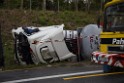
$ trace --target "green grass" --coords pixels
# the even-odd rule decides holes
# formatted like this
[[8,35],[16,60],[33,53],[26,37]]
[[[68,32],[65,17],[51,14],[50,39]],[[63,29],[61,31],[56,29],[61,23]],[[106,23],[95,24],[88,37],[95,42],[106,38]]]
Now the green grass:
[[56,24],[60,24],[64,23],[65,24],[65,28],[68,29],[76,29],[78,27],[83,27],[85,25],[92,23],[96,23],[96,17],[93,13],[89,14],[84,12],[75,12],[69,11],[65,11],[63,12],[57,12],[59,13],[53,12],[44,12],[46,13],[42,12],[41,12],[39,16],[38,23],[42,24],[43,25],[49,25]]
[[[95,23],[96,23],[96,17],[97,17],[95,13],[96,12],[91,12],[90,14],[86,12],[81,12],[65,11],[56,12],[52,11],[31,11],[31,12],[27,10],[21,11],[23,10],[0,10],[0,17],[4,22],[2,24],[2,36],[4,49],[5,61],[5,70],[8,69],[15,69],[31,67],[36,67],[35,65],[23,66],[16,64],[16,62],[14,60],[14,50],[13,52],[14,43],[11,32],[12,29],[17,27],[25,25],[28,26],[44,26],[60,24],[65,24],[65,29],[75,29],[79,27],[82,27],[88,24]],[[41,64],[37,66],[41,66],[44,64]]]

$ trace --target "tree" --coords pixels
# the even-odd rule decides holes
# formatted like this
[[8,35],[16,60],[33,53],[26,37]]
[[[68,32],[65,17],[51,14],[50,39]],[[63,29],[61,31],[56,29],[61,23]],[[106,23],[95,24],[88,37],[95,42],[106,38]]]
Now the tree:
[[20,9],[23,9],[23,0],[21,0],[21,4]]
[[3,6],[4,2],[4,0],[0,0],[0,6]]
[[59,0],[57,0],[57,5],[58,13],[60,9],[58,8],[60,8],[60,4]]
[[30,0],[30,12],[32,9],[32,0]]
[[88,11],[89,12],[92,1],[93,0],[83,0],[83,3],[84,1],[86,11]]
[[74,0],[75,2],[75,11],[78,11],[78,0]]
[[60,10],[60,0],[54,0],[55,11],[59,12]]
[[42,10],[44,10],[45,12],[46,8],[46,0],[43,0]]

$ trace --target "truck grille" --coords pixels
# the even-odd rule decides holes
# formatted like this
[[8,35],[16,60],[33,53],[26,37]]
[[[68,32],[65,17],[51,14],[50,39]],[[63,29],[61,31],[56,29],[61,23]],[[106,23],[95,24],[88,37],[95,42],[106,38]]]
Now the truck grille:
[[108,46],[108,52],[111,53],[124,53],[124,46],[122,45],[118,45],[120,46]]

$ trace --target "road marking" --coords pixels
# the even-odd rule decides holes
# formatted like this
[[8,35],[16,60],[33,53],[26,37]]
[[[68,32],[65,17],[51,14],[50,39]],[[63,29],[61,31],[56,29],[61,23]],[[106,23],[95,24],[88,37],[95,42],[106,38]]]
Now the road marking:
[[124,72],[117,72],[113,73],[109,73],[97,74],[87,75],[81,76],[77,76],[65,78],[62,79],[66,80],[70,80],[82,78],[94,77],[99,76],[104,76],[111,75],[120,74],[124,74]]
[[15,80],[3,82],[1,83],[13,83],[24,82],[31,81],[40,80],[53,78],[64,77],[78,75],[83,75],[88,74],[101,73],[103,71],[101,70],[98,70],[94,71],[87,71],[83,72],[71,73],[65,74],[53,75],[40,77],[29,78],[25,79]]

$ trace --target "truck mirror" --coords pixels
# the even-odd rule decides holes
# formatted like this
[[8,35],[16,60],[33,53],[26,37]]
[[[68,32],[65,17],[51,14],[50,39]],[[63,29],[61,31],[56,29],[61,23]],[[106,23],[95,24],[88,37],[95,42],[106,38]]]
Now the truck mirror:
[[98,28],[103,27],[103,25],[104,25],[102,16],[98,16],[97,20],[97,24]]
[[99,29],[100,27],[100,23],[101,19],[99,18],[102,16],[99,16],[97,20],[97,25]]

